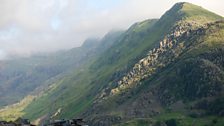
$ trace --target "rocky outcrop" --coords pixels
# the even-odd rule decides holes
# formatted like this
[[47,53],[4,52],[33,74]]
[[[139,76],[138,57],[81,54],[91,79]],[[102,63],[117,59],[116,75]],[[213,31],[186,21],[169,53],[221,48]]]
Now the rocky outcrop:
[[[146,57],[142,59],[137,63],[134,66],[131,71],[129,71],[126,75],[122,77],[122,79],[117,82],[117,87],[112,89],[110,93],[110,95],[115,95],[129,88],[131,88],[142,83],[138,83],[142,80],[147,78],[151,76],[155,73],[171,63],[172,62],[180,55],[189,44],[190,43],[184,43],[182,40],[187,37],[193,34],[196,35],[203,34],[204,29],[205,29],[209,26],[208,24],[204,25],[199,25],[193,22],[180,22],[171,30],[170,34],[166,35],[156,46],[156,48],[151,49],[148,53]],[[191,28],[194,26],[196,30]]]

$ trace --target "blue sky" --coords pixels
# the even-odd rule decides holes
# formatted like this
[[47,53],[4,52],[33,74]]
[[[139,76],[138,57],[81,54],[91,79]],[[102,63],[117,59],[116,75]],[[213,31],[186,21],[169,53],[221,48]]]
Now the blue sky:
[[[0,59],[7,56],[14,55],[24,55],[28,56],[35,53],[44,52],[50,52],[80,46],[85,39],[89,37],[101,37],[109,31],[116,29],[126,29],[131,25],[136,22],[152,18],[159,18],[162,14],[173,6],[177,2],[181,0],[111,0],[0,0],[0,44],[1,42],[0,51]],[[224,0],[185,0],[188,2],[194,3],[221,15],[224,16],[224,8],[223,10]]]

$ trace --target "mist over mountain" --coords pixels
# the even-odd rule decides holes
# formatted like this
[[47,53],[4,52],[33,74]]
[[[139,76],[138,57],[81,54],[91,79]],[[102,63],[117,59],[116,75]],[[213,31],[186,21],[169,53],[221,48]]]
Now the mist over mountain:
[[[65,119],[80,118],[84,119],[88,125],[95,126],[182,126],[190,125],[205,126],[224,126],[224,18],[219,15],[200,6],[187,2],[177,2],[159,18],[149,17],[141,21],[136,20],[127,30],[112,30],[101,37],[95,36],[85,40],[80,47],[71,48],[66,50],[27,57],[19,57],[8,60],[4,60],[0,62],[0,120],[13,121],[19,117],[28,118],[35,124],[40,125],[48,125],[48,122]],[[58,29],[60,22],[53,22],[53,30]],[[61,8],[67,5],[62,3],[57,6]],[[0,55],[4,58],[4,51],[0,51]],[[71,125],[66,122],[63,125]],[[114,7],[113,2],[109,4]],[[131,0],[130,3],[136,3]],[[109,20],[107,17],[103,20]],[[102,5],[107,3],[101,2]]]
[[[80,46],[84,40],[90,37],[97,37],[102,38],[104,34],[113,29],[126,29],[135,22],[150,18],[158,18],[175,3],[180,0],[160,1],[155,1],[141,0],[140,2],[136,0],[125,0],[121,1],[119,0],[107,1],[85,0],[47,0],[49,1],[41,0],[2,0],[0,3],[1,12],[0,13],[1,17],[0,24],[0,40],[1,44],[0,49],[0,59],[4,59],[8,57],[12,58],[20,56],[28,57],[34,54],[54,52],[60,50],[69,49]],[[219,0],[203,2],[203,0],[187,0],[189,1],[207,8],[223,16],[224,12],[221,5],[224,4],[222,0]]]

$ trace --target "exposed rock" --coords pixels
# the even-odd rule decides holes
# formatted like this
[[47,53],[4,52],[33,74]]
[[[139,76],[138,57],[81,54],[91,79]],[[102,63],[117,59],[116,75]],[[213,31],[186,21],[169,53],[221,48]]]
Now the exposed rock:
[[208,26],[209,25],[205,25],[196,27],[196,31],[191,29],[192,24],[191,23],[193,22],[181,22],[173,28],[170,33],[164,37],[164,39],[159,42],[159,46],[156,48],[154,48],[148,52],[147,56],[139,61],[139,62],[135,64],[131,71],[129,72],[119,81],[117,83],[118,86],[116,88],[112,89],[110,94],[113,95],[117,94],[127,88],[130,88],[135,85],[141,80],[147,78],[155,73],[160,69],[161,69],[168,65],[184,51],[185,45],[182,43],[180,43],[180,40],[185,37],[190,35],[191,34],[202,34],[202,33]]

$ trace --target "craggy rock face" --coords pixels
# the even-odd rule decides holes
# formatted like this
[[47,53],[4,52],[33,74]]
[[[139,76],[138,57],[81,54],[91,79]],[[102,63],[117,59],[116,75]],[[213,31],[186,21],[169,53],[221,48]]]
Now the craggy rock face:
[[170,34],[166,35],[163,40],[160,41],[158,47],[155,48],[149,51],[148,56],[142,59],[137,63],[136,63],[131,71],[119,81],[118,82],[118,87],[115,88],[111,90],[111,95],[115,95],[124,90],[131,87],[140,83],[137,83],[143,79],[150,77],[150,76],[158,71],[171,63],[177,58],[178,58],[180,54],[184,51],[185,51],[187,45],[189,46],[188,42],[186,44],[182,42],[184,38],[195,35],[203,34],[204,30],[208,28],[208,25],[197,26],[195,30],[191,29],[192,25],[198,25],[196,24],[192,24],[188,22],[186,23],[182,23],[182,22],[178,24],[180,25],[176,25],[170,33]]

